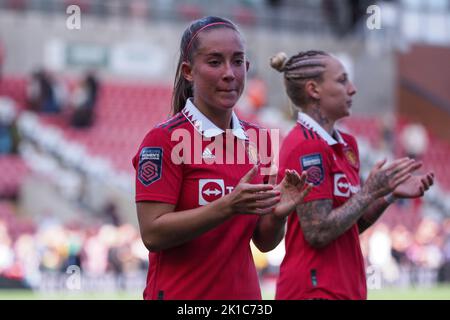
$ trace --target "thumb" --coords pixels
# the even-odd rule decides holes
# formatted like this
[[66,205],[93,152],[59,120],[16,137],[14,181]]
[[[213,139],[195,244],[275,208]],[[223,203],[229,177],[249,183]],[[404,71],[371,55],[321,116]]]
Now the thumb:
[[251,181],[255,176],[258,170],[258,166],[256,165],[255,165],[241,178],[240,183],[250,183]]
[[367,181],[369,181],[376,173],[377,172],[386,164],[387,160],[387,158],[383,158],[382,160],[377,161],[373,167],[372,167],[366,180]]
[[376,162],[375,166],[377,169],[381,169],[387,161],[387,158],[382,158],[384,159],[377,161],[379,162]]

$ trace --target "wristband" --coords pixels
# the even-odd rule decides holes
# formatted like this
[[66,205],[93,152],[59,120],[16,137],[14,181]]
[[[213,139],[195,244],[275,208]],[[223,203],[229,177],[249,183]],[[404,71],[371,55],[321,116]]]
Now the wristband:
[[397,199],[393,194],[394,193],[391,193],[385,196],[384,197],[384,201],[385,199],[386,203],[390,205],[390,204],[394,203]]

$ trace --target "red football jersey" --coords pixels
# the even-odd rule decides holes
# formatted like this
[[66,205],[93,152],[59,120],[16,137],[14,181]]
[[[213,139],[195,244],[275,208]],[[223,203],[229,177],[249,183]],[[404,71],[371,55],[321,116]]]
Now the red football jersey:
[[[277,284],[276,299],[366,299],[367,295],[365,269],[359,241],[359,231],[356,224],[324,248],[316,249],[310,246],[304,237],[296,211],[289,216],[285,242],[286,248],[286,254],[280,268],[279,278]],[[335,134],[337,141],[309,116],[300,112],[298,122],[285,139],[280,154],[280,173],[287,169],[294,169],[308,172],[308,182],[313,183],[314,187],[305,199],[304,203],[321,199],[333,199],[333,208],[341,207],[354,193],[360,190],[359,167],[359,156],[356,140],[351,136],[336,130]]]
[[[184,109],[167,121],[151,130],[144,139],[133,161],[136,172],[136,201],[154,201],[175,204],[175,211],[187,210],[206,205],[231,192],[241,179],[258,160],[256,151],[261,143],[267,145],[268,140],[257,134],[254,142],[250,137],[263,130],[239,120],[233,112],[232,129],[227,133],[217,127],[207,118],[188,100]],[[187,243],[161,251],[149,253],[149,267],[146,287],[144,293],[144,299],[261,299],[258,278],[250,247],[250,242],[258,220],[257,215],[235,215],[234,217]],[[262,183],[262,175],[258,175],[252,183]]]

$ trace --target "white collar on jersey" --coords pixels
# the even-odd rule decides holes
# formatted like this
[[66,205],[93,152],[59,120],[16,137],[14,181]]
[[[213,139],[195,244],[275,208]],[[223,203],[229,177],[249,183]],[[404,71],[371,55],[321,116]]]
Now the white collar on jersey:
[[[201,112],[193,103],[190,99],[187,99],[186,104],[182,112],[185,116],[190,122],[197,131],[207,138],[215,137],[225,132],[221,129],[220,129]],[[247,140],[248,138],[244,130],[240,124],[240,122],[233,110],[232,115],[232,133],[238,138],[243,140]]]
[[342,143],[345,147],[347,144],[342,137],[338,130],[334,129],[334,134],[337,138],[337,141],[311,117],[305,113],[299,112],[298,117],[298,122],[302,125],[309,129],[311,129],[314,131],[319,135],[330,145],[334,145],[338,143]]

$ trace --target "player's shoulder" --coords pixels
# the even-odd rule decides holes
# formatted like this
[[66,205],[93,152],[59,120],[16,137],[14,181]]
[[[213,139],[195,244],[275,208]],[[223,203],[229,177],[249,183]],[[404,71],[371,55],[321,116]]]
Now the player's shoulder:
[[298,123],[291,129],[291,130],[288,134],[285,139],[285,144],[296,148],[319,149],[327,149],[328,145],[326,141],[317,133],[312,129],[306,127]]
[[339,133],[346,143],[348,143],[352,145],[357,145],[357,141],[355,137],[352,135],[339,129]]
[[170,136],[174,131],[175,129],[184,128],[187,123],[188,123],[188,119],[180,112],[169,118],[163,122],[159,123],[147,132],[143,139],[144,143],[148,141],[161,140],[166,140],[166,139],[170,140]]
[[186,118],[186,116],[181,112],[177,113],[166,120],[156,125],[151,131],[154,130],[158,132],[164,132],[162,131],[169,132],[174,130],[174,129],[182,127],[184,125],[190,121]]

